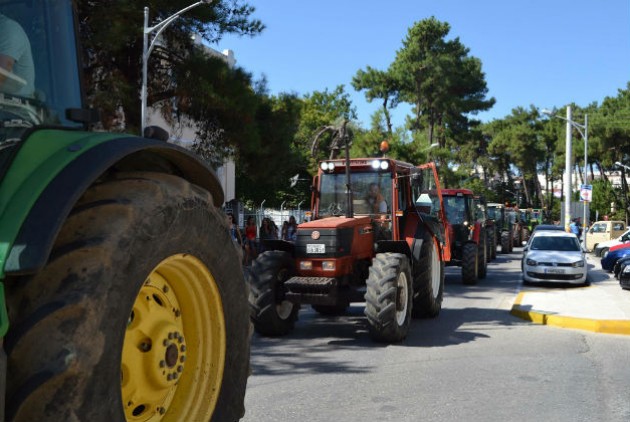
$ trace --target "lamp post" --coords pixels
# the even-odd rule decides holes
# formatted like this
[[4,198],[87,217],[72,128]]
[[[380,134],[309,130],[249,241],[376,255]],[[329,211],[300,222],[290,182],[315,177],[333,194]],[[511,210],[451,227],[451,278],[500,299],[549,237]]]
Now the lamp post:
[[[571,143],[572,127],[576,128],[584,140],[584,170],[583,174],[584,184],[588,183],[587,182],[588,142],[588,115],[585,114],[584,125],[580,124],[572,120],[571,106],[567,106],[567,116],[566,118],[553,114],[550,110],[543,109],[542,112],[552,117],[556,117],[566,121],[566,141],[565,180],[565,205],[564,222],[565,230],[569,232],[569,226],[571,218],[570,204],[571,190]],[[583,212],[583,221],[584,245],[586,245],[587,222],[586,213],[586,201],[584,201]]]
[[[182,9],[154,26],[150,27],[148,26],[149,16],[149,7],[144,8],[143,42],[142,63],[142,75],[141,98],[141,136],[143,136],[146,125],[147,91],[148,60],[158,38],[162,31],[183,13],[202,4],[210,4],[212,0],[203,0],[192,4]],[[149,36],[153,31],[158,31],[157,32],[149,43]]]

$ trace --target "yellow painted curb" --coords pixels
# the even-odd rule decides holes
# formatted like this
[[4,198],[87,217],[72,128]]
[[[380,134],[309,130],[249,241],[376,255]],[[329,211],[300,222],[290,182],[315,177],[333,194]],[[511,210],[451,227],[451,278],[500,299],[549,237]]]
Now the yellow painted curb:
[[521,309],[521,302],[526,292],[520,292],[517,297],[513,305],[510,313],[515,316],[520,318],[537,324],[554,326],[564,328],[568,328],[584,330],[601,333],[614,334],[630,335],[630,320],[598,320],[563,316],[551,313],[534,312]]

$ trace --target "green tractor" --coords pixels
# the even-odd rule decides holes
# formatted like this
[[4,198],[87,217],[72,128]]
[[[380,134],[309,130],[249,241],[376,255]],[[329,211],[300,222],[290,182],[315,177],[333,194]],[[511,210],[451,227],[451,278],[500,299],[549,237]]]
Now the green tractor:
[[513,250],[512,233],[514,222],[514,217],[510,212],[506,213],[506,208],[503,204],[495,203],[488,203],[487,208],[488,220],[494,222],[491,225],[495,239],[495,244],[501,246],[501,253],[511,253]]
[[[33,74],[20,76],[16,65],[0,69],[0,345],[0,420],[23,421],[109,420],[114,421],[237,421],[244,413],[243,401],[249,368],[249,314],[246,288],[237,252],[225,246],[232,245],[222,211],[223,191],[214,173],[189,152],[163,141],[129,135],[87,131],[99,116],[84,107],[77,50],[76,19],[71,0],[0,0],[0,31],[12,30],[30,43]],[[0,64],[6,63],[11,54],[0,50]],[[2,32],[0,45],[3,49],[10,37]]]

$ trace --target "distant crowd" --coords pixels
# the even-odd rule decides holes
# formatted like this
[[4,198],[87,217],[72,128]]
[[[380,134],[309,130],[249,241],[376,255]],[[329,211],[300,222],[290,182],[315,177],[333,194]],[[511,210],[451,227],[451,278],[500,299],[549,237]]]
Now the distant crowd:
[[282,240],[290,242],[295,242],[297,235],[297,223],[294,216],[290,216],[289,219],[284,221],[280,230],[272,219],[264,217],[259,228],[256,225],[255,219],[252,215],[248,217],[243,231],[239,228],[232,213],[227,213],[229,231],[233,242],[237,248],[242,251],[243,260],[243,265],[250,265],[253,260],[261,253],[265,251],[265,240]]

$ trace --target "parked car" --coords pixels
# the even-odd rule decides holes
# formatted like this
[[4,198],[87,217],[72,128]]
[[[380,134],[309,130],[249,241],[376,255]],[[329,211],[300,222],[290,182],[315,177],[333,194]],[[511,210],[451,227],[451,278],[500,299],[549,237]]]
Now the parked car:
[[587,284],[587,268],[584,251],[580,245],[578,238],[574,234],[561,231],[553,230],[549,231],[542,231],[532,237],[531,243],[525,246],[522,261],[523,283],[558,282],[562,283]]
[[605,257],[601,258],[601,265],[603,270],[609,271],[613,271],[614,266],[619,259],[626,256],[630,256],[630,244],[624,244],[622,245],[618,245],[612,248],[608,252]]
[[618,259],[613,268],[614,277],[619,279],[621,274],[627,265],[630,265],[630,256],[628,256]]
[[586,244],[585,246],[587,251],[594,251],[598,244],[607,241],[617,238],[625,232],[627,228],[624,221],[597,221],[589,228],[586,238]]
[[622,289],[630,290],[630,265],[626,264],[621,272],[620,271],[619,278],[619,282]]
[[612,240],[602,242],[597,244],[594,251],[595,256],[602,257],[606,254],[611,247],[621,244],[625,243],[630,242],[630,228],[619,237]]

